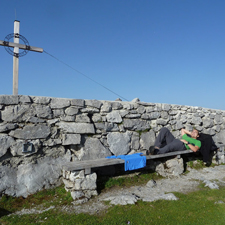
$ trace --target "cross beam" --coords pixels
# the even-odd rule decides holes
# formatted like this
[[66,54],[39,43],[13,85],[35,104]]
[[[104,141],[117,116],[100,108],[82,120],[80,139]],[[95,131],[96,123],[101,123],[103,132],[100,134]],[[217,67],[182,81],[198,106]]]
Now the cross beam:
[[42,53],[43,51],[43,49],[41,48],[29,46],[21,44],[19,44],[19,30],[20,22],[16,20],[14,22],[14,42],[9,42],[0,40],[0,45],[14,48],[13,54],[14,52],[13,61],[13,95],[18,95],[18,77],[19,59],[19,49],[21,49],[38,52]]
[[19,44],[12,42],[8,42],[0,40],[0,44],[1,46],[14,47],[19,47],[17,48],[31,51],[39,52],[42,53],[43,51],[43,49],[41,48],[30,46],[25,45],[21,44]]

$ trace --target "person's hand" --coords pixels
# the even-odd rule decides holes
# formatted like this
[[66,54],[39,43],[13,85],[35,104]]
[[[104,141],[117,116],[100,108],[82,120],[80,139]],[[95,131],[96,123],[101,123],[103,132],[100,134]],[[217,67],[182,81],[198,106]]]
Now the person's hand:
[[188,144],[188,142],[186,140],[182,139],[181,140],[182,142],[186,144]]

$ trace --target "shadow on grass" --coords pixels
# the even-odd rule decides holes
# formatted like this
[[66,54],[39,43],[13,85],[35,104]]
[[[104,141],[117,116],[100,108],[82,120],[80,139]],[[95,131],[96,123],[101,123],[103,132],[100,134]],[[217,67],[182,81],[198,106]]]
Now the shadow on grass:
[[[98,177],[97,182],[97,190],[99,194],[105,190],[109,188],[116,187],[127,187],[144,184],[145,183],[152,179],[157,179],[156,176],[157,178],[155,171],[150,169],[146,170],[146,168],[137,169],[137,170],[128,171],[124,171],[124,166],[122,165],[115,167],[113,173],[109,174],[106,174],[108,168],[107,167],[103,168],[105,173],[103,175],[100,171],[96,171],[98,175],[96,176]],[[160,178],[160,176],[157,177]]]
[[11,214],[11,212],[5,209],[1,208],[0,209],[0,218],[7,215]]

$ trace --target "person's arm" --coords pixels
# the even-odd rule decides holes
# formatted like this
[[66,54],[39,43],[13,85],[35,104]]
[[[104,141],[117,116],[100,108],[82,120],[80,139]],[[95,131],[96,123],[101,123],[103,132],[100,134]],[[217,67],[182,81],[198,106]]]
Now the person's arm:
[[188,144],[188,141],[187,141],[183,139],[181,139],[181,141],[189,146],[189,147],[193,152],[197,152],[199,149],[199,147],[198,146],[194,146],[190,143]]
[[185,134],[192,135],[190,134],[192,133],[187,130],[182,128],[181,131],[181,136],[183,136]]

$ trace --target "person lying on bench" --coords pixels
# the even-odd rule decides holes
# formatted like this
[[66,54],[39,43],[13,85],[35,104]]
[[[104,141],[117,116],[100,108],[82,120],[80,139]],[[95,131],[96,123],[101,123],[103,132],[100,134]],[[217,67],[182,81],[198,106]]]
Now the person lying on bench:
[[146,151],[146,155],[152,154],[163,154],[169,152],[176,151],[187,150],[191,149],[194,152],[198,151],[201,146],[201,141],[197,140],[197,138],[199,134],[198,130],[194,129],[192,130],[194,131],[190,132],[184,129],[181,130],[182,139],[180,140],[175,138],[169,130],[165,127],[163,127],[160,131],[158,136],[156,139],[154,146],[151,146],[149,150]]

